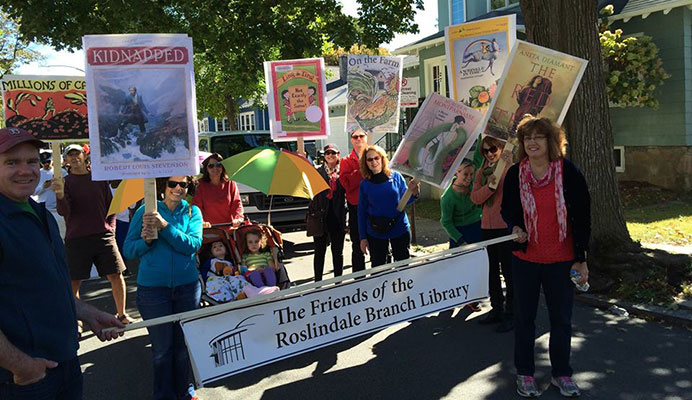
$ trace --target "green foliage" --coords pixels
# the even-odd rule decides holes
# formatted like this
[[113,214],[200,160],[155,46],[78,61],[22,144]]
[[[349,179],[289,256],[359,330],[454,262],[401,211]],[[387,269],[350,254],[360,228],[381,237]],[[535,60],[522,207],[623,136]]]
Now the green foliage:
[[[630,37],[623,38],[621,28],[614,31],[609,31],[605,17],[600,29],[600,39],[602,59],[604,66],[604,76],[608,98],[611,103],[620,106],[658,108],[658,101],[654,95],[654,90],[670,77],[662,66],[662,61],[658,55],[658,48],[650,36]],[[606,16],[612,14],[612,6],[608,6],[601,12]]]
[[30,43],[23,38],[20,34],[20,25],[17,20],[12,19],[0,7],[0,36],[3,40],[0,44],[0,77],[12,72],[13,69],[20,65],[40,60],[43,58],[38,52],[31,48]]
[[423,9],[422,0],[360,0],[359,19],[342,14],[339,0],[234,0],[230,1],[208,0],[141,0],[136,3],[120,1],[72,0],[55,1],[51,0],[0,0],[0,5],[16,18],[25,18],[20,30],[27,39],[49,44],[57,49],[80,47],[82,35],[97,33],[121,33],[160,32],[187,33],[194,41],[198,110],[216,117],[225,115],[233,122],[239,99],[253,100],[261,98],[264,90],[263,61],[321,56],[327,42],[337,47],[360,43],[374,47],[393,38],[395,33],[417,32],[417,26],[413,24],[414,8]]
[[364,54],[371,55],[390,56],[391,54],[387,49],[380,47],[372,49],[364,45],[353,44],[350,48],[339,47],[330,42],[326,42],[324,47],[322,56],[324,57],[325,63],[327,65],[334,66],[338,66],[340,57],[349,54]]

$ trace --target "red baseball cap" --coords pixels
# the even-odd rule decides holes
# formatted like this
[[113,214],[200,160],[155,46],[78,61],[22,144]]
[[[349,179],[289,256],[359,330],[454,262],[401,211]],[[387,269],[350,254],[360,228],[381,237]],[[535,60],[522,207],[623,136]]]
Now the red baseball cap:
[[28,142],[34,145],[38,148],[42,147],[45,143],[32,135],[24,129],[11,127],[12,128],[6,128],[0,129],[0,153],[3,153],[22,143]]

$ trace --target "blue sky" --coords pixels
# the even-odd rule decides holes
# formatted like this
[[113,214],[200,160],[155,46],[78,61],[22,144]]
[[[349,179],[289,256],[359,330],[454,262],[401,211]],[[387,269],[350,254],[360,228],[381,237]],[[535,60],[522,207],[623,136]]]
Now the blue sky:
[[[22,66],[16,70],[16,74],[23,75],[83,75],[84,63],[84,53],[80,50],[73,53],[65,51],[58,52],[47,46],[38,46],[35,48],[47,58],[40,63],[33,63]],[[391,51],[437,32],[437,25],[429,22],[437,20],[437,0],[425,0],[424,2],[426,9],[418,12],[415,19],[419,26],[419,34],[396,35],[392,41],[382,46]],[[355,0],[342,0],[344,14],[357,15],[357,4]]]

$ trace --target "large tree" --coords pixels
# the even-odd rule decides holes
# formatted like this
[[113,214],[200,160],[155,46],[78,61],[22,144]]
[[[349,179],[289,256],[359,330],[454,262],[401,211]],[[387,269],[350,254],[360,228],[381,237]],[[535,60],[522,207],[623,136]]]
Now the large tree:
[[351,17],[343,14],[339,0],[144,0],[134,3],[119,1],[105,2],[93,0],[66,0],[58,2],[51,0],[0,0],[0,6],[5,7],[12,16],[26,18],[20,29],[26,38],[49,44],[56,48],[80,48],[82,35],[99,33],[173,32],[186,33],[193,38],[198,85],[198,101],[201,111],[217,116],[226,115],[231,124],[235,124],[235,115],[240,99],[259,99],[263,90],[263,60],[301,58],[321,55],[326,41],[341,47],[359,43],[372,47],[391,40],[395,33],[417,32],[417,25],[413,23],[416,8],[423,9],[423,0],[360,0],[359,17]]
[[662,251],[644,254],[638,244],[631,240],[626,226],[615,173],[612,129],[603,73],[598,32],[597,0],[520,0],[528,41],[586,59],[589,63],[566,117],[564,124],[568,134],[570,158],[581,168],[589,185],[592,202],[592,243],[589,261],[599,286],[606,287],[611,284],[626,281],[630,283],[646,280],[651,270],[661,268],[666,272],[670,283],[678,284],[679,276],[683,274],[689,260],[666,256]]

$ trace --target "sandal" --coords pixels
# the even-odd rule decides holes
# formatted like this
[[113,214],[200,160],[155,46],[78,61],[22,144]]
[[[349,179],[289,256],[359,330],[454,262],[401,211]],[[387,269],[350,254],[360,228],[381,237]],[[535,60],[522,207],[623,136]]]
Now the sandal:
[[116,314],[116,318],[125,325],[127,325],[134,322],[134,318],[133,320],[127,313],[123,313],[125,314],[117,315]]

